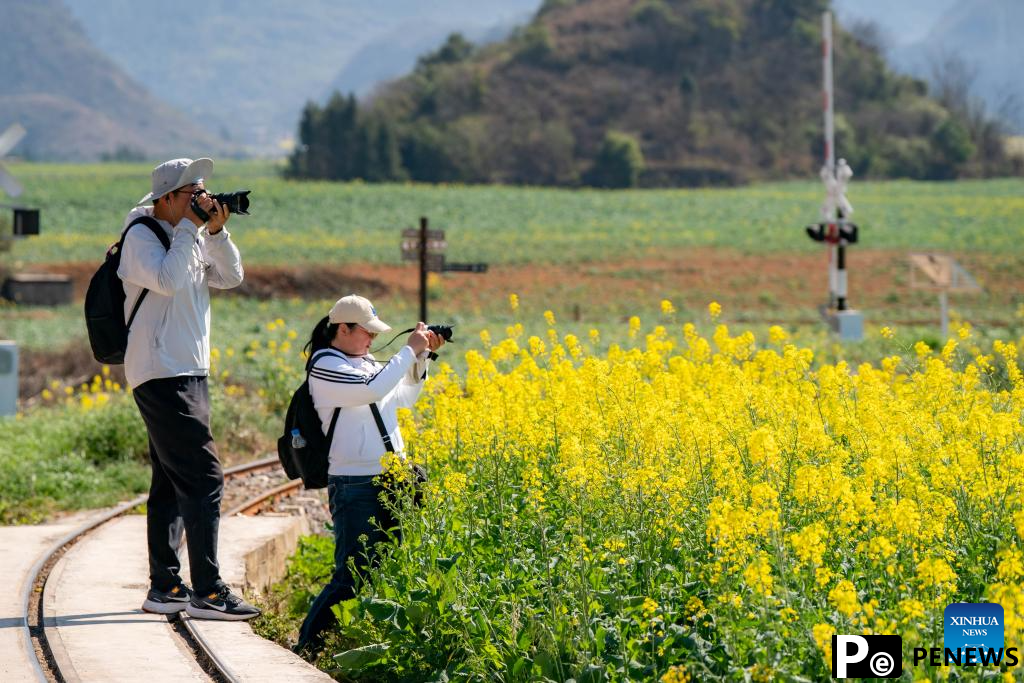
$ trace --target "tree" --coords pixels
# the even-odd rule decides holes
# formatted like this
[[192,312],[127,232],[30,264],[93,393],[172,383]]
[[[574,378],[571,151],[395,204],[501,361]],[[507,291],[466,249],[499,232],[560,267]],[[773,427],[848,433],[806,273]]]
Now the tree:
[[407,175],[402,165],[398,141],[393,124],[387,120],[383,120],[377,128],[376,135],[374,142],[377,167],[373,175],[368,175],[366,179],[370,181],[399,181],[407,179]]
[[929,177],[933,179],[952,179],[957,177],[959,168],[973,156],[976,150],[967,130],[954,116],[949,116],[935,131],[931,137],[931,143],[935,154],[929,169]]
[[445,43],[436,51],[425,55],[419,58],[417,64],[417,69],[424,69],[435,65],[457,63],[469,58],[475,50],[475,46],[460,33],[456,32],[449,35]]
[[355,177],[354,164],[357,147],[357,132],[356,128],[357,106],[354,95],[344,96],[336,91],[329,100],[324,110],[323,120],[324,132],[324,140],[328,162],[325,178],[333,180],[349,180]]
[[322,110],[315,102],[309,101],[304,108],[300,120],[298,134],[298,142],[290,158],[286,174],[291,177],[300,178],[317,178],[322,177],[326,167],[322,162],[322,153],[324,149],[320,141]]
[[596,187],[615,188],[624,188],[635,187],[644,166],[644,158],[638,141],[628,134],[614,131],[608,131],[591,169],[586,178],[587,183]]

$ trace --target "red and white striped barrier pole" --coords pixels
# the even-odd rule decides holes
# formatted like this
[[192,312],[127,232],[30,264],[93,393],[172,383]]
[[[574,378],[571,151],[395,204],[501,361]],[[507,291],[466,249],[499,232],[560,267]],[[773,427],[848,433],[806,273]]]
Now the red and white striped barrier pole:
[[824,164],[819,175],[826,187],[826,198],[821,210],[821,223],[807,227],[809,237],[827,244],[829,297],[826,310],[847,310],[847,280],[845,247],[857,240],[857,227],[847,220],[853,211],[845,195],[848,183],[853,174],[845,159],[835,159],[833,58],[833,41],[831,13],[827,12],[823,15],[822,65],[823,75],[822,102],[824,125]]
[[[827,189],[829,189],[829,180],[835,177],[833,74],[832,28],[831,13],[825,11],[823,18],[822,64],[823,68],[823,106],[824,128],[824,166],[821,173]],[[829,309],[835,308],[838,290],[838,277],[836,246],[838,242],[837,227],[834,221],[834,211],[830,201],[831,197],[828,195],[822,211],[822,217],[827,226],[826,238],[828,255]]]
[[848,220],[854,210],[846,197],[846,189],[853,173],[843,158],[836,161],[834,119],[833,45],[832,14],[826,11],[823,15],[822,65],[823,75],[822,102],[824,125],[824,164],[819,174],[826,188],[826,197],[821,209],[821,222],[806,227],[809,237],[827,245],[829,298],[825,308],[830,321],[845,339],[859,338],[862,327],[862,319],[859,313],[849,310],[848,303],[846,260],[846,247],[857,241],[858,231],[857,226]]

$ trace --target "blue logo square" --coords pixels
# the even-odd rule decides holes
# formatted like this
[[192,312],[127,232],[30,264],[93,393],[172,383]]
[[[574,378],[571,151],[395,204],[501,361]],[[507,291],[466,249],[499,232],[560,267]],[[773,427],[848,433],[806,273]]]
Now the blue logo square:
[[[1004,647],[1004,611],[1002,606],[996,603],[954,603],[947,606],[944,611],[944,647],[954,653],[960,648],[964,664],[968,663],[970,653],[970,663],[979,663],[981,651],[987,652],[990,648],[997,651]],[[971,653],[967,652],[967,648],[977,648]]]

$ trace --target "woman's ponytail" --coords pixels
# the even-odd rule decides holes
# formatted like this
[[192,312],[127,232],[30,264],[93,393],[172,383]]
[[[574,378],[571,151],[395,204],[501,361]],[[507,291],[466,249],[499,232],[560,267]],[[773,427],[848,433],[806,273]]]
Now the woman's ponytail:
[[322,349],[330,347],[337,333],[338,323],[330,323],[328,316],[325,316],[317,323],[312,332],[309,342],[305,345],[304,349],[309,356],[307,363],[307,370],[308,370],[313,354]]

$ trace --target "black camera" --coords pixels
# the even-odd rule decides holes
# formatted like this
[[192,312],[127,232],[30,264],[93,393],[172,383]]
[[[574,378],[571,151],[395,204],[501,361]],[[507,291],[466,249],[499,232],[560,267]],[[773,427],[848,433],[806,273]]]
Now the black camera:
[[447,342],[452,342],[453,329],[454,325],[428,325],[428,330],[443,338]]
[[222,206],[226,206],[231,214],[249,215],[248,210],[250,204],[248,196],[252,190],[238,190],[234,192],[226,193],[210,194],[204,190],[198,190],[192,195],[191,210],[204,222],[209,221],[210,215],[198,205],[197,198],[206,193],[211,199],[215,200]]

